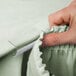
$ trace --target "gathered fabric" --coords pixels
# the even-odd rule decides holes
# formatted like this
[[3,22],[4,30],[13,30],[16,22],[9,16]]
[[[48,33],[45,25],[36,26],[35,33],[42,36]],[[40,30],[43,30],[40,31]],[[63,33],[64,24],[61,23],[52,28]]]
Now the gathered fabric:
[[50,30],[47,31],[49,32],[43,32],[41,33],[39,38],[36,42],[30,54],[27,67],[27,76],[76,76],[76,71],[75,73],[76,67],[76,45],[67,44],[65,45],[52,46],[48,47],[41,47],[42,43],[41,39],[42,39],[44,34],[46,34],[56,32],[63,32],[69,29],[68,28],[65,24],[65,26],[58,26],[60,27],[55,26]]

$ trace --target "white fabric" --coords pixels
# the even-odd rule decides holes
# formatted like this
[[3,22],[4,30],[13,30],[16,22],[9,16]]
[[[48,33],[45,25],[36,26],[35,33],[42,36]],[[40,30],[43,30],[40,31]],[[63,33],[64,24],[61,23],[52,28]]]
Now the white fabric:
[[41,56],[42,52],[40,52],[39,47],[39,46],[43,43],[39,40],[43,38],[43,32],[40,36],[40,37],[36,42],[33,48],[29,58],[27,69],[27,76],[49,76],[49,72],[45,70],[45,64],[42,64],[42,60],[40,56]]

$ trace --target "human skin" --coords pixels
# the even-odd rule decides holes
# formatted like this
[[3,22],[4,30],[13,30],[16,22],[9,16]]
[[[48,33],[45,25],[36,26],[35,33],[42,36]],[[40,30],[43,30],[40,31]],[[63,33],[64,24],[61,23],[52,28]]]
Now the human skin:
[[66,7],[50,15],[49,16],[49,25],[52,26],[58,26],[62,24],[69,24],[69,30],[61,33],[55,33],[44,35],[43,39],[42,40],[42,46],[51,46],[65,44],[76,44],[76,0],[74,0],[70,3],[71,4]]

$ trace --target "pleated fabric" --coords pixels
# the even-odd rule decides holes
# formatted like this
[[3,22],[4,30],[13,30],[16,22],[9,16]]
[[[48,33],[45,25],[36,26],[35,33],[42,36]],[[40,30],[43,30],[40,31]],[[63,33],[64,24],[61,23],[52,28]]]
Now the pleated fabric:
[[67,26],[61,26],[57,27],[57,26],[54,27],[50,30],[47,31],[49,32],[44,32],[40,34],[40,37],[36,42],[33,48],[29,57],[29,59],[27,69],[27,76],[76,76],[76,71],[75,73],[76,67],[76,45],[71,45],[69,44],[56,46],[50,47],[52,46],[43,48],[41,47],[42,41],[39,40],[42,39],[44,34],[56,32],[63,32],[69,29]]

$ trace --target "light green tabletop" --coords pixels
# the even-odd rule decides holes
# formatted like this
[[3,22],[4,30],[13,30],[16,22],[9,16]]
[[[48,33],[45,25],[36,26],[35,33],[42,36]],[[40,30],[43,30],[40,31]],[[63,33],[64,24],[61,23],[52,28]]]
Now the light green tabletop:
[[[44,0],[46,1],[42,0],[0,0],[0,57],[5,55],[7,53],[11,51],[18,46],[20,46],[25,43],[25,44],[29,42],[28,41],[32,40],[34,38],[39,34],[41,30],[47,28],[47,24],[46,23],[48,19],[48,16],[49,14],[54,12],[60,9],[61,9],[70,3],[70,0]],[[14,46],[10,43],[12,43],[16,46]]]

